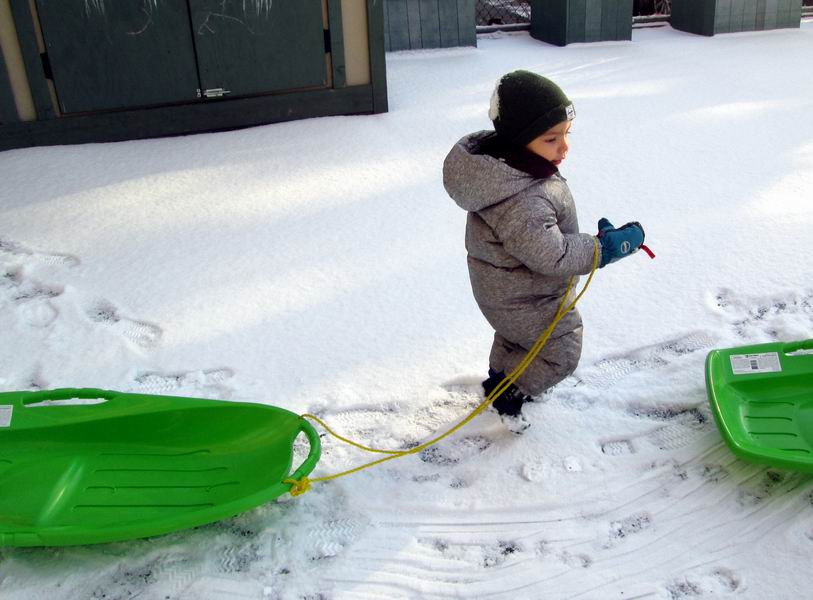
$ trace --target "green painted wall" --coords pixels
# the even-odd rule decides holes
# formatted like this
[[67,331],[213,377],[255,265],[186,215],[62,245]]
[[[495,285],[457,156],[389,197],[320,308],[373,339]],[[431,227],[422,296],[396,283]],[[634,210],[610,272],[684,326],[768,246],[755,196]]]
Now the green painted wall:
[[800,28],[802,0],[672,0],[672,9],[671,24],[677,29],[693,33],[710,36],[714,34],[765,30],[783,28]]
[[537,39],[560,46],[572,43],[624,40],[631,40],[632,24],[633,0],[531,0],[531,35]]
[[386,51],[394,51],[427,48],[438,48],[476,45],[475,0],[384,0],[385,40]]

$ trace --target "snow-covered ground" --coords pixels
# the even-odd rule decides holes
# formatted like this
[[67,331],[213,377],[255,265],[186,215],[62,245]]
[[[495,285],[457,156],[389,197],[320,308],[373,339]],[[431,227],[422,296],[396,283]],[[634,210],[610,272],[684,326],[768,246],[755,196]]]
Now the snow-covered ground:
[[[62,387],[92,387],[259,402],[319,414],[343,433],[380,448],[413,444],[463,417],[479,400],[492,334],[471,297],[463,244],[465,214],[444,194],[441,163],[452,144],[467,132],[488,128],[487,103],[497,77],[519,67],[554,78],[574,100],[578,112],[569,160],[562,167],[575,195],[583,231],[594,231],[598,217],[643,223],[655,261],[641,254],[600,271],[580,305],[585,323],[584,353],[578,372],[527,410],[534,427],[517,439],[488,413],[434,448],[209,526],[147,540],[84,547],[0,550],[0,597],[4,599],[164,599],[577,598],[581,599],[808,598],[813,550],[813,487],[810,476],[751,465],[735,459],[722,442],[706,403],[702,363],[710,348],[813,337],[813,76],[813,23],[800,29],[702,38],[665,28],[635,30],[633,42],[552,47],[521,33],[481,36],[478,48],[388,54],[389,114],[313,119],[234,132],[114,144],[30,149],[0,153],[0,391]],[[368,458],[327,438],[316,477],[360,464]]]

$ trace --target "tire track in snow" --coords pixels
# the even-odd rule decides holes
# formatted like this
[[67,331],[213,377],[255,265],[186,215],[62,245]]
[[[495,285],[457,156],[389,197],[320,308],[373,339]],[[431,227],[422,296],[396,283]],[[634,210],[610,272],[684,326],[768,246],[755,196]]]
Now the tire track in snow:
[[51,266],[66,267],[73,267],[78,266],[81,262],[78,257],[68,254],[44,252],[37,251],[30,249],[23,245],[7,239],[0,238],[0,256],[4,255],[18,259],[21,258],[27,261],[32,261]]

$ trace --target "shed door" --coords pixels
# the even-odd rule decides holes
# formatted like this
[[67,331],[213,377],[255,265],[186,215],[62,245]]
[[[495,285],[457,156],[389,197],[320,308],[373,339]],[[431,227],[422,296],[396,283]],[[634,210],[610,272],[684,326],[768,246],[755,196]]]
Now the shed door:
[[197,98],[199,85],[186,0],[37,0],[37,7],[61,110],[65,113],[81,112],[189,101]]
[[322,0],[189,0],[202,88],[207,96],[218,95],[217,91],[206,94],[206,90],[222,90],[232,96],[238,96],[305,88],[326,87],[328,83],[325,52]]

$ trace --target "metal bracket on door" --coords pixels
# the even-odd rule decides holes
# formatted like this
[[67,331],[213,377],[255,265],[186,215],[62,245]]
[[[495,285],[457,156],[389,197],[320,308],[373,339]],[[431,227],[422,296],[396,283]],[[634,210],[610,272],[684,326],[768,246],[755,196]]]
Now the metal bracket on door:
[[220,88],[212,88],[204,91],[203,95],[207,98],[218,98],[231,93],[231,91]]

